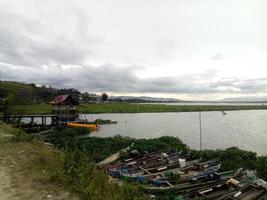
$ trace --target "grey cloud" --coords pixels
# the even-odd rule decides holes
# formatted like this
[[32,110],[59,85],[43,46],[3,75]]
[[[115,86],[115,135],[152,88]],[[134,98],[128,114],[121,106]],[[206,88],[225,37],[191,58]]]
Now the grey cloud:
[[[92,54],[92,45],[102,41],[100,38],[90,38],[86,33],[85,23],[81,22],[86,18],[82,14],[77,12],[69,13],[68,17],[74,14],[76,22],[76,27],[70,26],[68,30],[63,30],[59,32],[47,34],[47,30],[55,28],[49,24],[39,22],[38,20],[28,19],[20,15],[4,11],[4,9],[0,7],[0,17],[3,22],[0,26],[0,61],[18,65],[37,67],[41,65],[56,64],[80,64]],[[74,30],[75,34],[75,38],[68,38],[68,32]]]
[[182,76],[162,78],[153,78],[141,79],[136,76],[134,66],[130,66],[122,68],[109,64],[94,67],[90,66],[82,66],[79,68],[70,68],[66,69],[57,67],[58,68],[49,67],[46,69],[24,68],[22,67],[14,69],[6,66],[1,66],[1,71],[2,77],[7,80],[14,80],[32,82],[40,84],[52,85],[53,87],[68,88],[73,87],[83,91],[94,90],[92,91],[121,92],[136,92],[143,93],[145,92],[185,94],[205,94],[228,93],[241,93],[239,94],[266,92],[267,90],[267,78],[253,79],[246,79],[248,80],[237,78],[222,78],[216,82],[212,79],[218,72],[213,70],[197,74],[190,74]]
[[[201,94],[232,93],[239,94],[267,92],[267,78],[250,79],[237,77],[225,78],[220,76],[219,71],[209,70],[202,73],[179,75],[183,73],[182,63],[193,62],[195,56],[203,57],[207,56],[215,63],[229,56],[253,52],[258,49],[266,49],[266,30],[262,28],[266,20],[266,12],[259,10],[265,3],[258,3],[251,15],[247,15],[247,10],[239,7],[240,1],[233,4],[233,9],[228,12],[228,1],[222,1],[219,6],[211,0],[203,4],[195,2],[174,1],[170,4],[140,1],[140,6],[134,6],[128,1],[118,2],[114,1],[108,2],[89,1],[66,3],[59,1],[22,2],[21,4],[15,1],[8,7],[0,6],[0,63],[7,63],[0,65],[0,79],[5,80],[11,80],[24,81],[61,87],[74,87],[85,92],[85,90],[118,92],[145,92],[187,94],[197,95]],[[160,78],[162,77],[141,79],[135,74],[139,67],[130,63],[141,63],[148,66],[165,67],[170,71],[177,65],[181,71],[175,71],[172,77]],[[65,69],[65,65],[73,65],[82,67]],[[94,66],[89,63],[104,63],[107,62],[113,63]],[[106,41],[105,46],[98,49],[98,45]],[[116,63],[128,65],[128,67],[118,67]],[[234,17],[240,10],[240,20]],[[148,17],[147,13],[153,4],[155,9],[150,10]],[[100,33],[102,37],[91,33]],[[35,8],[43,12],[33,11]],[[197,65],[191,69],[195,71]],[[257,13],[262,15],[251,16]],[[54,9],[56,3],[59,7]],[[92,13],[92,18],[87,17]],[[171,62],[171,67],[166,66]],[[252,31],[244,31],[246,28]],[[236,27],[237,23],[241,27]]]
[[253,92],[258,91],[267,92],[267,78],[265,79],[262,78],[258,79],[248,79],[243,81],[237,82],[235,86],[239,88],[244,92]]

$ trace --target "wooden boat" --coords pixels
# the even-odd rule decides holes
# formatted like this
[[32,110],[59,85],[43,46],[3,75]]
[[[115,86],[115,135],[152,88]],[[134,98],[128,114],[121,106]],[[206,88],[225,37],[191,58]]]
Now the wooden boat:
[[106,169],[108,169],[107,166],[108,168],[109,164],[119,159],[120,158],[120,154],[123,153],[124,153],[130,150],[131,146],[129,146],[111,155],[98,163],[96,164],[100,166],[105,166]]
[[[214,165],[214,162],[202,162],[205,163],[209,163],[209,165],[205,165],[201,168],[198,167],[202,165],[199,160],[192,160],[194,161],[189,161],[185,167],[182,167],[178,166],[177,168],[177,163],[173,165],[167,165],[166,168],[161,166],[160,168],[152,168],[152,170],[148,168],[148,169],[141,168],[138,172],[134,173],[127,173],[127,171],[121,171],[121,177],[125,178],[126,179],[134,179],[142,183],[151,183],[158,186],[167,185],[171,182],[171,183],[175,183],[170,181],[169,182],[169,177],[165,175],[174,175],[178,174],[179,178],[179,182],[185,182],[192,179],[194,181],[207,178],[208,176],[212,174],[213,175],[213,179],[217,179],[215,178],[221,175],[217,174],[214,174],[212,173],[214,173],[219,170],[220,166],[220,164]],[[157,170],[154,174],[153,172],[154,170],[157,169]]]
[[227,199],[239,199],[239,195],[241,197],[244,192],[249,190],[248,188],[252,189],[256,187],[261,188],[261,191],[255,191],[249,192],[254,195],[256,196],[254,197],[262,197],[267,194],[266,193],[266,188],[264,193],[264,189],[260,185],[256,186],[252,186],[255,181],[251,179],[250,175],[249,174],[245,172],[241,173],[234,173],[233,177],[229,179],[226,183],[217,185],[210,188],[202,188],[201,190],[197,191],[196,196],[206,199],[222,200]]
[[148,173],[152,173],[147,171],[146,169],[153,169],[161,166],[165,167],[166,165],[170,164],[173,165],[174,163],[176,168],[180,157],[180,154],[176,152],[177,153],[165,154],[167,153],[164,154],[168,156],[164,158],[162,156],[158,154],[154,154],[150,156],[146,156],[146,159],[144,158],[136,160],[132,159],[127,159],[126,163],[120,162],[118,162],[113,165],[111,165],[106,168],[110,175],[113,176],[117,177],[121,176],[119,174],[125,175],[126,176],[131,177],[131,175],[128,176],[127,174],[139,174],[139,172],[145,171]]
[[228,179],[222,179],[220,180],[213,180],[195,183],[188,182],[177,184],[176,185],[171,183],[166,186],[159,186],[161,187],[153,186],[143,186],[144,190],[150,193],[162,193],[162,192],[166,193],[173,192],[181,194],[188,193],[202,189],[209,188],[216,185],[220,184],[224,184],[227,180]]
[[267,190],[265,188],[258,186],[254,184],[252,184],[244,188],[225,198],[226,199],[230,199],[247,200],[257,200],[267,195]]
[[158,176],[162,177],[169,173],[170,174],[179,174],[179,173],[188,171],[190,169],[194,168],[194,167],[196,164],[201,162],[200,158],[195,160],[189,161],[186,162],[186,166],[167,170],[158,172],[151,174],[149,174],[143,175],[147,178],[156,178],[154,177]]
[[140,168],[139,171],[138,171],[134,173],[129,173],[126,171],[121,171],[121,177],[125,178],[126,179],[133,179],[137,180],[137,181],[142,183],[147,182],[152,182],[153,179],[158,178],[164,177],[165,174],[168,173],[170,174],[171,173],[175,174],[182,171],[183,170],[201,161],[198,159],[196,160],[186,162],[186,166],[184,167],[180,167],[180,166],[177,168],[164,170],[153,173],[152,173],[148,170],[144,168]]
[[202,197],[204,197],[206,199],[217,199],[219,200],[222,196],[229,195],[229,196],[235,194],[240,188],[239,186],[231,184],[226,183],[222,184],[216,185],[210,188],[206,189],[202,189],[198,191],[197,192],[197,196]]
[[203,180],[199,180],[195,182],[190,181],[174,184],[170,181],[168,185],[158,187],[152,186],[143,186],[144,190],[150,193],[170,193],[174,192],[178,194],[186,194],[186,196],[195,197],[196,197],[197,191],[200,191],[207,190],[213,187],[220,185],[226,184],[229,179],[233,176],[233,171],[229,171],[225,172],[217,173],[220,174],[219,179],[213,179],[211,176],[210,179]]
[[159,150],[159,151],[154,152],[142,155],[141,157],[135,158],[134,157],[126,159],[123,161],[126,163],[134,161],[137,163],[142,163],[148,161],[149,159],[153,159],[160,158],[162,154],[162,153],[166,153],[169,154],[168,152],[163,150]]
[[159,156],[158,153],[152,153],[150,154],[145,156],[141,158],[130,158],[123,161],[119,161],[113,164],[109,164],[104,166],[104,167],[109,174],[110,175],[113,177],[118,178],[121,176],[122,169],[133,168],[131,167],[136,168],[135,163],[136,165],[140,164],[139,165],[146,160],[149,160],[160,157]]
[[[221,179],[222,176],[230,176],[227,174],[221,174],[216,172],[220,169],[220,164],[219,164],[215,166],[211,166],[203,170],[199,171],[194,171],[194,173],[189,172],[188,174],[184,174],[180,175],[180,177],[178,181],[171,181],[166,177],[161,178],[153,180],[153,184],[157,186],[169,185],[169,183],[174,184],[178,184],[186,182],[196,183],[197,182],[202,182],[210,180],[217,180]],[[232,170],[231,173],[232,175]]]
[[[189,161],[186,162],[186,166],[182,167],[175,168],[171,169],[163,170],[160,172],[153,173],[153,175],[159,176],[161,177],[165,177],[166,174],[183,176],[184,178],[199,175],[199,172],[203,171],[210,167],[215,166],[219,163],[216,161],[211,161],[201,162],[200,158],[195,160]],[[147,178],[153,178],[153,176],[151,175],[146,175]]]
[[179,153],[174,153],[165,158],[162,158],[162,157],[151,160],[151,159],[144,161],[146,162],[139,163],[139,164],[135,162],[128,163],[121,169],[128,173],[135,173],[141,170],[144,170],[164,167],[168,165],[168,164],[172,164],[176,163],[176,165],[179,164],[179,159],[181,158]]
[[118,161],[114,164],[108,164],[104,166],[106,170],[111,169],[118,169],[118,170],[122,168],[123,167],[133,164],[135,164],[135,166],[139,166],[139,165],[147,163],[152,162],[155,160],[159,159],[161,154],[165,152],[162,150],[159,151],[155,152],[144,155],[142,155],[141,159],[139,156],[138,158],[132,157],[124,160],[120,160]]
[[66,126],[71,127],[73,127],[78,128],[76,127],[82,128],[86,128],[92,130],[96,130],[100,127],[98,125],[94,124],[87,124],[75,122],[70,122],[72,123],[66,123]]

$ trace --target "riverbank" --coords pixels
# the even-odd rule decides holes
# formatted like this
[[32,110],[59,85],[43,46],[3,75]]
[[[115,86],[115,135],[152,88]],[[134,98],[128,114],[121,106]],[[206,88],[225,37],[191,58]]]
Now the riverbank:
[[[29,190],[38,186],[41,179],[42,187],[47,188],[53,187],[57,191],[64,186],[74,192],[78,193],[81,199],[111,199],[137,199],[149,199],[147,195],[145,194],[141,185],[135,183],[119,182],[110,179],[104,171],[95,164],[120,150],[130,146],[130,150],[136,149],[140,152],[153,152],[162,149],[170,149],[189,155],[191,160],[201,158],[205,160],[215,159],[219,159],[222,165],[221,170],[236,170],[240,168],[255,170],[260,178],[267,179],[267,156],[259,156],[255,153],[250,151],[244,151],[234,147],[223,150],[207,150],[199,151],[191,149],[178,138],[166,136],[153,139],[136,139],[118,136],[106,138],[92,137],[79,137],[90,134],[87,129],[78,129],[62,127],[58,127],[50,131],[43,140],[50,143],[55,147],[48,146],[34,137],[19,130],[11,127],[1,122],[0,128],[4,136],[11,133],[15,136],[9,136],[7,140],[0,140],[7,145],[6,148],[1,149],[2,155],[13,155],[13,158],[18,166],[23,162],[24,170],[13,171],[12,166],[6,166],[6,170],[11,170],[12,173],[24,172],[21,181],[17,181],[17,187],[25,188],[24,181],[30,179],[31,184],[27,186]],[[46,195],[57,195],[49,191],[49,193],[43,193]],[[127,158],[128,152],[120,155]],[[20,160],[20,154],[24,156]],[[49,187],[43,185],[49,183]],[[20,199],[31,199],[29,198],[17,198]],[[4,169],[1,173],[6,173]],[[30,186],[35,181],[34,186]],[[4,182],[6,185],[10,182]],[[44,191],[39,188],[40,192]]]
[[[11,199],[18,200],[55,199],[60,200],[97,199],[106,200],[111,199],[118,200],[127,199],[131,200],[147,199],[147,196],[141,191],[139,186],[135,184],[122,183],[120,184],[111,182],[108,176],[100,169],[98,169],[96,165],[89,156],[79,150],[69,151],[67,148],[62,151],[56,148],[49,146],[38,139],[18,129],[12,128],[10,126],[0,122],[0,185],[1,200],[6,200]],[[69,138],[74,139],[69,135],[63,135],[67,132],[57,138],[57,140],[65,141]],[[67,129],[71,135],[72,130],[83,130],[79,129]]]
[[0,200],[6,200],[10,199],[19,200],[25,199],[29,200],[44,199],[54,199],[63,200],[72,199],[76,200],[79,198],[69,192],[65,186],[52,180],[51,167],[49,171],[48,165],[49,166],[48,162],[53,163],[53,168],[56,169],[56,164],[53,159],[54,151],[53,149],[42,143],[32,139],[31,137],[21,137],[17,135],[19,133],[17,129],[14,129],[0,121],[0,190]]
[[[267,105],[173,105],[151,104],[139,104],[117,103],[109,103],[107,104],[83,104],[79,106],[79,112],[82,113],[138,113],[142,113],[165,112],[188,112],[209,111],[219,111],[242,110],[254,110],[267,109]],[[24,105],[14,106],[10,107],[10,112],[14,114],[44,114],[51,113],[51,105],[47,104],[34,104],[30,105]]]

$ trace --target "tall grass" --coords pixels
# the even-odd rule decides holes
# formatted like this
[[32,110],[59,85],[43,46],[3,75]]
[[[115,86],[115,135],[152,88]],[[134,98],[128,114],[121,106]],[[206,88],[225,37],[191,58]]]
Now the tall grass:
[[[21,130],[12,128],[1,122],[0,123],[0,129],[6,133],[14,135],[12,141],[22,144],[26,144],[31,150],[32,155],[28,155],[35,158],[32,166],[40,170],[40,172],[45,173],[48,177],[49,182],[58,184],[69,188],[73,192],[77,194],[81,199],[90,200],[108,200],[112,199],[117,200],[127,199],[132,200],[145,200],[149,198],[145,195],[138,184],[120,183],[113,183],[109,178],[105,172],[97,167],[91,156],[78,149],[72,149],[68,148],[63,151],[51,147],[25,133]],[[82,129],[61,129],[61,128],[56,131],[57,133],[66,134],[66,142],[71,143],[71,140],[78,135],[85,134],[86,130]]]
[[[242,110],[250,110],[263,109],[267,109],[267,105],[208,105],[171,105],[149,104],[140,104],[118,103],[112,103],[108,104],[87,104],[79,106],[79,112],[82,113],[135,113],[158,112],[183,112],[206,111],[213,111]],[[47,104],[31,104],[33,105],[14,106],[10,107],[10,113],[17,114],[44,114],[51,113],[51,105]]]

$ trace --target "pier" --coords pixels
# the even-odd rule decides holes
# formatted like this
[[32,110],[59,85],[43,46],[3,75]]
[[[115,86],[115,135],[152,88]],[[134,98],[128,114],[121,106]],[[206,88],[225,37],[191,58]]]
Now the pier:
[[46,126],[47,124],[47,119],[50,118],[51,120],[51,124],[49,125],[55,125],[59,124],[60,120],[59,116],[54,114],[44,114],[34,115],[26,114],[28,115],[23,115],[11,114],[13,115],[8,115],[4,116],[4,120],[6,123],[10,123],[12,121],[10,120],[15,120],[17,124],[18,127],[22,126],[21,125],[22,119],[28,118],[29,120],[30,118],[30,124],[32,124],[33,125],[36,118],[41,119],[41,124],[42,126]]

